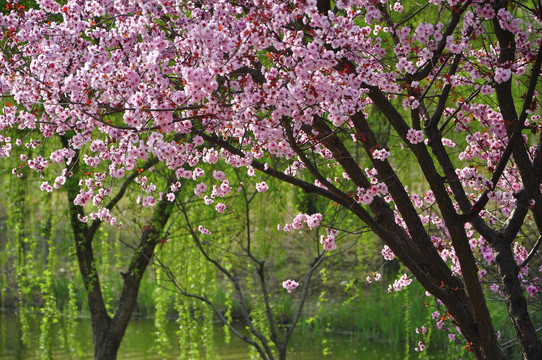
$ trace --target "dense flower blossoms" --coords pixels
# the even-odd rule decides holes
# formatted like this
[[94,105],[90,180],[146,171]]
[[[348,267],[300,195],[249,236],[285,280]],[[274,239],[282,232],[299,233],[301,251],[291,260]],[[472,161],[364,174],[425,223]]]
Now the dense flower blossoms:
[[[271,183],[260,175],[270,176],[325,198],[354,215],[387,244],[382,253],[386,262],[398,258],[437,298],[451,298],[448,292],[465,290],[456,283],[464,281],[468,294],[489,280],[477,271],[499,266],[495,253],[499,237],[506,229],[516,252],[509,256],[521,267],[517,281],[528,298],[540,299],[540,256],[528,256],[540,232],[542,208],[540,157],[541,114],[536,91],[536,61],[542,40],[537,34],[541,16],[524,8],[521,16],[505,2],[428,1],[422,10],[413,1],[336,1],[327,13],[317,1],[141,1],[69,0],[61,5],[53,0],[42,0],[39,9],[17,9],[1,17],[3,49],[0,59],[0,90],[6,99],[0,121],[0,157],[10,157],[14,149],[26,153],[12,172],[21,178],[26,168],[41,174],[41,190],[49,192],[63,188],[75,162],[85,168],[74,205],[91,208],[84,222],[94,219],[119,224],[105,204],[123,180],[133,175],[138,186],[137,206],[154,207],[162,198],[174,202],[182,190],[222,214],[230,205],[230,198],[241,188],[255,189],[257,196],[266,197]],[[320,247],[329,252],[339,247],[341,230],[330,225],[323,210],[319,213],[301,214],[277,229],[289,231],[306,227],[318,232]],[[174,183],[166,190],[159,188],[159,174],[171,173]],[[413,279],[406,274],[390,288],[398,292]],[[503,101],[512,85],[518,95]],[[212,232],[200,224],[197,230],[208,236]],[[496,293],[507,288],[492,284]],[[60,136],[63,145],[49,139]],[[295,289],[294,282],[285,286],[288,291]]]

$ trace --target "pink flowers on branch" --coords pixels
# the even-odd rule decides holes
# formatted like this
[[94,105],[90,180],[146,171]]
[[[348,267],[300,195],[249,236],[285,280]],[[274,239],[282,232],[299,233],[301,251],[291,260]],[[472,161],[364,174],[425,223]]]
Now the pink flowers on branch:
[[[333,5],[324,1],[143,1],[135,2],[68,0],[62,6],[54,1],[41,1],[39,10],[16,10],[0,17],[3,45],[0,60],[0,90],[5,100],[0,120],[0,157],[10,157],[15,146],[26,154],[12,173],[20,177],[26,167],[41,174],[43,191],[57,191],[70,177],[69,166],[78,160],[87,170],[74,204],[93,208],[91,216],[115,223],[106,206],[110,191],[149,161],[156,161],[152,168],[173,173],[179,183],[163,194],[143,173],[138,179],[141,205],[154,206],[160,198],[174,201],[185,186],[201,201],[224,213],[232,190],[253,184],[260,194],[270,187],[259,175],[270,176],[333,202],[364,224],[386,244],[385,258],[392,260],[393,254],[412,274],[396,283],[399,290],[414,278],[447,307],[477,358],[504,358],[497,344],[478,271],[481,266],[493,267],[493,275],[518,265],[510,246],[515,240],[531,252],[542,230],[540,106],[536,91],[542,54],[536,28],[541,16],[525,6],[520,15],[505,1],[473,2],[431,1],[421,10],[415,2],[336,1]],[[528,299],[540,299],[539,282],[540,259],[535,250],[518,273],[495,278],[512,302],[526,304]],[[523,357],[542,353],[542,343],[527,344],[535,328],[526,306],[509,308]],[[320,227],[322,214],[299,214],[284,230]],[[328,228],[320,240],[325,251],[335,249],[337,231]],[[244,181],[229,175],[228,168],[242,168],[251,181]],[[65,138],[64,145],[48,140],[56,135]],[[9,136],[12,131],[24,133],[16,139]],[[482,236],[486,241],[478,247],[474,242]]]

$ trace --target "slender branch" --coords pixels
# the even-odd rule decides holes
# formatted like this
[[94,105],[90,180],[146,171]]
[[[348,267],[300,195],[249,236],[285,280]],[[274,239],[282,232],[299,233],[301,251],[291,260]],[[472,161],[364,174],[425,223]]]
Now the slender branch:
[[[513,347],[517,345],[518,341],[518,338],[514,338],[514,339],[509,340],[502,345],[501,344],[501,349],[504,351]],[[540,332],[542,329],[542,327],[540,327],[534,331],[537,333]]]
[[181,295],[197,299],[205,303],[210,306],[213,311],[228,328],[231,331],[239,338],[245,342],[255,347],[262,359],[267,360],[268,358],[266,354],[262,349],[258,343],[246,336],[242,334],[226,319],[222,313],[209,298],[203,295],[199,295],[188,292],[182,288],[180,286],[177,282],[175,277],[171,269],[166,266],[158,259],[157,260],[158,266],[164,271],[169,280],[174,286]]
[[226,269],[217,261],[209,256],[203,247],[198,235],[195,232],[192,226],[185,207],[181,202],[180,206],[185,218],[187,226],[198,248],[207,260],[213,264],[233,282],[237,295],[240,300],[241,311],[245,322],[249,328],[250,332],[256,336],[260,341],[269,357],[272,358],[272,354],[271,350],[267,344],[267,339],[255,328],[248,311],[244,302],[244,296],[241,290],[238,277],[233,273],[230,272]]
[[[529,262],[536,254],[542,242],[542,236],[539,236],[534,246],[529,253],[526,259],[521,263],[520,268],[522,268],[526,266]],[[537,330],[538,331],[541,329]]]
[[[118,192],[109,202],[109,203],[104,207],[111,211],[115,205],[121,200],[129,186],[133,181],[140,173],[140,171],[134,170],[130,176],[125,179]],[[96,218],[89,227],[88,232],[89,236],[93,237],[98,229],[102,222],[101,218]],[[147,161],[141,168],[142,169],[146,170],[158,163],[158,158],[154,158]]]
[[235,275],[222,266],[219,262],[209,256],[207,252],[204,248],[198,236],[191,225],[185,205],[182,203],[180,203],[179,206],[183,215],[185,219],[187,228],[189,229],[189,232],[201,253],[203,254],[207,261],[211,262],[214,266],[218,268],[222,273],[230,279],[233,283],[235,279]]
[[413,75],[408,75],[405,80],[409,82],[415,81],[419,81],[427,77],[437,63],[445,48],[448,36],[452,35],[452,34],[458,25],[461,19],[463,14],[472,1],[468,0],[463,5],[458,11],[451,11],[451,19],[446,29],[442,35],[443,37],[438,44],[437,49],[433,53],[433,58],[429,61]]
[[[452,88],[451,84],[447,83],[444,87],[441,94],[439,96],[439,100],[436,108],[431,118],[427,124],[425,124],[425,127],[428,128],[436,127],[445,109],[445,106]],[[445,65],[449,58],[448,56],[442,66],[438,69],[438,74],[434,76],[431,82],[422,96],[422,100],[424,98],[429,90],[436,81],[437,77],[443,69]],[[450,72],[452,75],[456,73],[459,63],[461,59],[461,54],[457,54],[454,59],[451,67]]]
[[538,50],[537,56],[532,68],[530,80],[527,92],[526,92],[523,105],[522,110],[519,117],[519,123],[523,124],[528,116],[528,110],[530,110],[532,106],[532,101],[538,84],[538,78],[539,78],[542,65],[542,46],[540,46]]
[[[310,193],[315,193],[344,206],[345,208],[350,209],[357,205],[352,199],[340,197],[339,195],[331,191],[286,174],[262,163],[256,160],[252,160],[250,165],[263,173],[267,174],[277,179],[296,186]],[[198,134],[203,137],[207,141],[212,144],[216,145],[226,150],[232,154],[245,158],[245,153],[241,150],[231,145],[231,144],[215,135],[210,135],[203,133]],[[360,206],[356,211],[364,211]],[[365,215],[369,216],[368,213]]]
[[265,265],[265,261],[258,260],[251,252],[251,230],[250,223],[251,225],[250,216],[250,203],[255,196],[256,196],[257,192],[254,192],[250,198],[250,200],[247,196],[246,190],[243,186],[243,193],[245,200],[245,213],[247,244],[247,253],[250,258],[257,264],[258,274],[262,290],[264,303],[266,310],[266,314],[268,321],[270,332],[270,336],[271,340],[277,343],[277,334],[276,330],[274,317],[273,312],[270,306],[269,299],[269,294],[266,282],[264,269]]
[[305,278],[306,278],[303,284],[303,289],[300,300],[297,307],[296,312],[292,320],[292,321],[284,335],[282,341],[285,345],[292,334],[298,322],[302,312],[303,307],[307,297],[313,272],[318,268],[321,263],[321,261],[324,257],[323,254],[316,258],[314,264],[310,269]]
[[516,207],[500,230],[497,232],[500,236],[501,241],[504,241],[509,247],[521,228],[524,224],[524,220],[528,213],[528,202],[525,189],[522,189],[517,193],[513,195],[516,199]]

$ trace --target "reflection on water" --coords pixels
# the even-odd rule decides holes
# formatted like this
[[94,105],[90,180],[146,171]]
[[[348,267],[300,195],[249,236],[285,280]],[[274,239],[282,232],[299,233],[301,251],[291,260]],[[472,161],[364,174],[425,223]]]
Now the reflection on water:
[[[405,357],[403,353],[404,345],[397,345],[375,342],[363,342],[357,341],[355,334],[327,334],[324,338],[323,334],[314,334],[306,331],[296,333],[290,342],[288,358],[298,360],[331,359],[345,360],[358,359],[362,360],[383,359],[397,360]],[[39,343],[39,321],[35,318],[31,320],[30,325],[31,333],[29,346],[23,346],[20,326],[16,314],[0,313],[0,360],[31,360],[40,358]],[[153,319],[144,319],[133,319],[129,325],[119,351],[118,360],[141,360],[164,359],[152,351],[154,326]],[[75,349],[72,345],[71,357],[67,341],[68,334],[64,333],[62,324],[56,324],[52,355],[54,360],[78,359],[93,359],[92,348],[92,336],[89,318],[78,319]],[[214,336],[220,360],[246,360],[250,359],[248,347],[244,342],[232,335],[230,344],[224,344],[224,335],[222,326],[217,325],[214,330]],[[177,343],[173,335],[176,329],[176,323],[172,321],[169,329],[172,348],[169,359],[176,359],[179,351],[175,349]],[[329,355],[322,355],[324,339],[328,339],[324,345],[331,351]]]

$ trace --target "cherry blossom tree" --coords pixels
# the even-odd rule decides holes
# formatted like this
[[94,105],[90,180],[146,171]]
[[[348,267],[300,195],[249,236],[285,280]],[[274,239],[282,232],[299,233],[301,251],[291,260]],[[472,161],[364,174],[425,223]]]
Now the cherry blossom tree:
[[[8,157],[13,146],[35,147],[56,134],[68,139],[54,152],[30,156],[25,165],[43,174],[53,174],[63,162],[69,171],[58,174],[58,188],[70,178],[70,165],[82,161],[88,166],[105,168],[103,184],[122,178],[153,156],[179,177],[196,181],[195,194],[205,201],[224,198],[232,191],[227,172],[214,177],[213,182],[202,182],[198,164],[223,162],[252,174],[258,171],[330,200],[347,209],[386,243],[386,257],[396,256],[410,272],[391,289],[400,290],[413,277],[446,307],[449,322],[458,326],[468,348],[480,359],[503,359],[478,271],[481,265],[495,269],[522,356],[534,360],[542,351],[542,346],[529,312],[527,297],[540,301],[540,277],[523,278],[524,271],[539,274],[542,215],[542,150],[539,89],[542,9],[538,1],[468,0],[430,0],[421,5],[415,1],[339,0],[174,1],[170,0],[128,1],[39,0],[39,10],[27,10],[13,3],[11,13],[2,16],[1,92],[12,101],[0,118],[0,129],[17,128],[29,134],[21,139],[2,138],[0,156]],[[82,206],[81,197],[95,200],[95,214],[105,210],[105,196],[82,182],[73,206]],[[329,252],[341,245],[335,242],[337,229],[330,229],[321,242]],[[176,194],[177,189],[148,196],[149,205]],[[295,226],[311,226],[314,214],[305,214]],[[392,129],[385,141],[379,130],[384,122]],[[269,185],[260,181],[256,190],[265,192]],[[294,291],[296,281],[285,282],[288,291]],[[43,183],[42,190],[53,190],[55,186]]]

